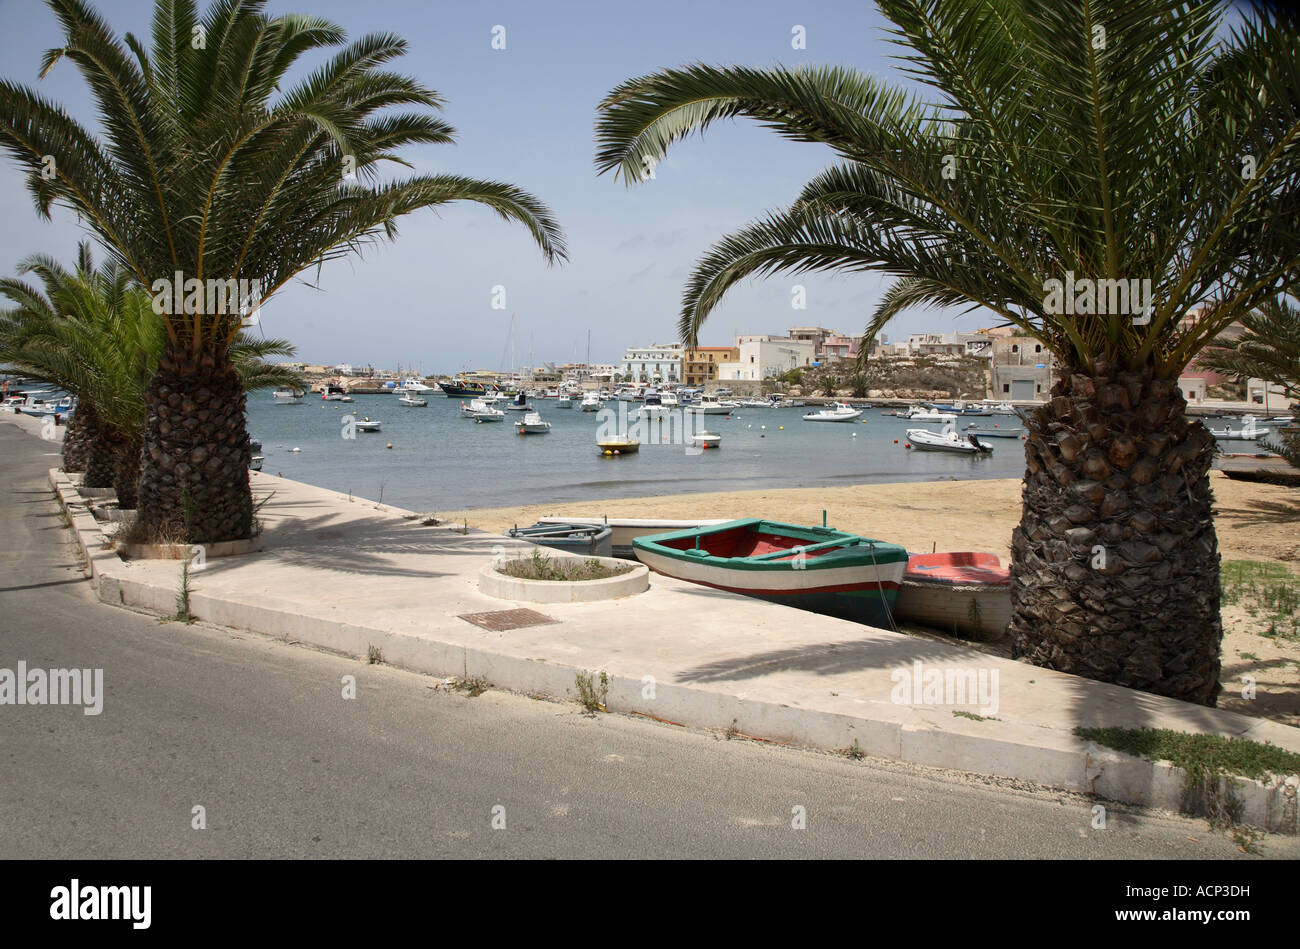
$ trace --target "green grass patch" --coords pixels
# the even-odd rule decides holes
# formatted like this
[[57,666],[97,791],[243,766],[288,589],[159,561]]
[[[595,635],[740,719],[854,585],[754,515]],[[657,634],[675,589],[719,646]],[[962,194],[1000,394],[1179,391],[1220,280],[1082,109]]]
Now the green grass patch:
[[1213,827],[1228,827],[1245,852],[1255,852],[1254,843],[1263,837],[1260,832],[1238,826],[1242,805],[1224,779],[1235,776],[1258,780],[1269,773],[1280,775],[1300,773],[1300,755],[1270,744],[1205,734],[1193,734],[1164,729],[1089,728],[1077,727],[1073,730],[1076,736],[1149,761],[1167,760],[1187,774],[1182,802],[1184,812],[1205,816]]
[[598,711],[607,711],[608,677],[606,672],[601,671],[598,678],[594,673],[584,671],[575,675],[575,683],[578,693],[578,701],[587,713],[593,714]]
[[1261,635],[1271,638],[1300,639],[1300,577],[1282,564],[1253,561],[1226,561],[1220,566],[1222,604],[1242,606],[1253,616],[1260,617],[1270,625]]
[[500,573],[519,579],[550,581],[575,581],[601,579],[622,575],[634,569],[629,565],[608,566],[595,558],[578,559],[566,557],[554,559],[536,548],[530,556],[508,561],[497,568]]

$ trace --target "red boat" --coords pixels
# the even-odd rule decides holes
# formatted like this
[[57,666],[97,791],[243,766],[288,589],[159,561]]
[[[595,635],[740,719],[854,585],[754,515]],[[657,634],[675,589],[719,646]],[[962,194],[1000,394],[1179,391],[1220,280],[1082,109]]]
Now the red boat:
[[1010,574],[995,554],[975,552],[944,552],[940,553],[910,555],[897,602],[896,612],[900,620],[914,622],[985,641],[997,640],[1004,635],[1010,620]]

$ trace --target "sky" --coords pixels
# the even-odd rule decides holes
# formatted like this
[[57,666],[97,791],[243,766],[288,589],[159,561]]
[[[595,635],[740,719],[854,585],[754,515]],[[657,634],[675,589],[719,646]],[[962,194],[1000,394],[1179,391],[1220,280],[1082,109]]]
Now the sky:
[[[803,183],[835,160],[825,146],[789,142],[747,120],[720,124],[673,147],[651,180],[630,188],[593,168],[595,106],[608,91],[629,77],[694,62],[763,66],[811,63],[844,65],[917,89],[898,69],[899,47],[885,34],[887,24],[872,3],[842,0],[658,0],[647,4],[401,0],[270,0],[268,13],[311,12],[343,26],[350,40],[371,32],[393,32],[409,40],[410,53],[389,66],[414,77],[447,99],[442,115],[456,130],[456,144],[407,148],[402,153],[417,173],[455,173],[517,184],[548,204],[565,230],[570,260],[549,267],[522,226],[501,220],[487,208],[467,202],[400,218],[398,238],[305,273],[260,309],[264,334],[290,339],[305,362],[415,368],[427,374],[587,360],[618,363],[626,347],[675,341],[680,295],[693,263],[720,237],[793,200]],[[793,325],[819,325],[858,335],[890,279],[880,274],[779,276],[751,280],[732,291],[701,329],[701,345],[729,345],[736,334],[784,333]],[[0,0],[0,71],[6,79],[31,85],[94,129],[95,115],[87,89],[72,63],[59,63],[44,80],[38,78],[40,55],[61,39],[53,16],[40,0]],[[42,222],[12,160],[0,160],[0,272],[9,273],[24,256],[39,252],[70,262],[83,231],[68,211]],[[967,331],[997,323],[988,312],[914,310],[898,316],[885,332],[891,341],[913,332]],[[119,34],[131,31],[148,43],[151,0],[98,0],[96,7]],[[504,27],[505,49],[493,49],[494,27]],[[795,285],[804,287],[805,309],[794,309]],[[505,288],[504,310],[492,306],[496,286]],[[803,27],[804,50],[792,43],[795,26]],[[304,61],[309,70],[327,58],[320,52]]]

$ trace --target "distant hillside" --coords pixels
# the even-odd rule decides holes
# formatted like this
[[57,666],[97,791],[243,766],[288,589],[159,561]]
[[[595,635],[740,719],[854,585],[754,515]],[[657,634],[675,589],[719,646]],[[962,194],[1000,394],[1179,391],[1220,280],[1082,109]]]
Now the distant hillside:
[[869,398],[931,399],[956,398],[983,399],[987,393],[989,361],[978,357],[916,356],[872,360],[862,373],[850,359],[814,369],[795,370],[780,377],[791,395]]

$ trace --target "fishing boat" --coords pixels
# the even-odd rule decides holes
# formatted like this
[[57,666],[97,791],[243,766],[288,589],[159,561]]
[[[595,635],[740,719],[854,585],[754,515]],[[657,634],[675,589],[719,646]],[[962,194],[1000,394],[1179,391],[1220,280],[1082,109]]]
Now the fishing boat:
[[896,614],[900,620],[918,623],[984,641],[999,640],[1005,633],[1011,617],[1010,584],[1009,572],[994,554],[973,552],[951,552],[914,555],[910,556],[897,602]]
[[526,393],[520,391],[514,401],[510,402],[507,406],[508,411],[534,412],[534,406],[528,402]]
[[731,401],[721,400],[716,393],[712,394],[706,394],[701,395],[694,408],[706,415],[729,415],[734,409],[738,407],[738,403]]
[[57,417],[70,415],[75,411],[76,401],[74,396],[66,395],[61,397],[42,400],[31,399],[21,407],[21,414],[40,417],[47,416]]
[[274,390],[272,398],[273,403],[289,405],[302,404],[303,400],[301,394],[296,390],[289,387],[282,386]]
[[721,434],[700,431],[692,435],[687,436],[689,443],[694,446],[702,449],[719,448],[721,444],[722,438]]
[[537,525],[596,525],[608,527],[611,531],[613,557],[632,560],[637,559],[633,546],[634,538],[673,531],[713,526],[728,523],[727,519],[701,519],[691,520],[647,518],[612,518],[600,516],[579,516],[567,517],[558,515],[538,518]]
[[592,392],[588,392],[584,394],[580,403],[580,409],[584,412],[594,412],[599,411],[602,407],[602,403],[600,398],[597,393]]
[[426,385],[414,377],[408,377],[403,379],[394,387],[394,391],[399,394],[404,393],[423,393],[435,391],[433,387]]
[[398,404],[408,407],[427,407],[428,403],[426,399],[414,392],[404,392],[398,400]]
[[1269,434],[1272,429],[1258,427],[1257,420],[1254,416],[1243,416],[1243,426],[1239,429],[1233,429],[1229,424],[1222,429],[1210,429],[1211,434],[1218,440],[1235,440],[1254,441]]
[[932,407],[911,406],[901,417],[911,420],[928,421],[955,421],[957,414],[950,411],[946,412]]
[[545,421],[536,411],[529,411],[522,419],[514,422],[519,435],[530,434],[542,434],[549,433],[551,429],[551,423]]
[[597,440],[597,447],[603,455],[623,455],[638,452],[640,445],[639,441],[635,438],[623,436]]
[[504,411],[495,407],[487,401],[482,399],[474,399],[467,405],[462,401],[460,405],[460,410],[462,417],[468,418],[481,422],[502,422],[506,417]]
[[557,396],[556,407],[558,409],[572,409],[572,398],[567,393]]
[[671,408],[663,402],[665,396],[652,392],[646,392],[644,404],[634,413],[636,417],[650,419],[663,418],[671,415],[675,408],[676,399],[672,398],[674,404]]
[[655,572],[716,588],[871,624],[889,624],[908,559],[907,552],[900,546],[825,527],[792,525],[759,519],[741,519],[714,526],[639,537],[632,542],[638,558]]
[[256,454],[251,456],[249,464],[249,470],[261,472],[264,459],[264,455]]
[[367,432],[379,432],[382,426],[382,422],[377,420],[371,420],[368,416],[355,421],[355,428],[360,431]]
[[999,429],[994,422],[994,428],[978,427],[976,423],[971,423],[966,427],[965,432],[983,438],[987,437],[996,438],[1007,438],[1020,439],[1025,433],[1023,429]]
[[322,387],[321,392],[323,401],[335,401],[339,402],[350,403],[354,401],[345,388],[339,385],[327,384]]
[[595,524],[590,525],[563,523],[550,523],[544,524],[539,522],[529,527],[521,528],[517,526],[505,531],[506,535],[514,539],[523,540],[539,545],[586,556],[603,557],[613,556],[611,528],[605,525]]
[[482,397],[493,391],[507,397],[515,397],[516,391],[512,389],[502,389],[498,386],[475,382],[466,381],[461,377],[457,377],[452,380],[438,383],[438,387],[450,398],[475,398]]
[[805,421],[824,422],[850,422],[862,416],[862,411],[844,403],[836,402],[828,409],[806,414],[802,417]]
[[937,451],[970,455],[980,455],[992,452],[992,447],[981,443],[976,435],[960,434],[955,431],[936,432],[926,429],[907,429],[907,435],[913,448],[923,451]]

